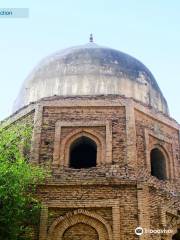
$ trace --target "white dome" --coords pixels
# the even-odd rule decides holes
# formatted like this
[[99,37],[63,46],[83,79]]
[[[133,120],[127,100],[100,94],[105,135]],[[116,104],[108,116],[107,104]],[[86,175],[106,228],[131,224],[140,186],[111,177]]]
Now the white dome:
[[111,94],[122,95],[137,100],[150,106],[168,115],[168,107],[166,102],[156,81],[150,71],[140,62],[134,58],[126,54],[116,50],[99,46],[94,43],[88,43],[88,44],[67,49],[56,53],[46,58],[39,64],[25,81],[14,105],[14,112],[32,102],[38,101],[43,98],[51,97],[55,95],[60,96],[105,95]]

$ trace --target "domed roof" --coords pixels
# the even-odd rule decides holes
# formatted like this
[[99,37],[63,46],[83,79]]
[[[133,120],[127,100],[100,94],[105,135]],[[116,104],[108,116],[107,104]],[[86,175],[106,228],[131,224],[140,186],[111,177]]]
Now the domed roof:
[[15,102],[13,111],[16,111],[22,107],[30,103],[46,97],[50,97],[55,95],[60,96],[80,96],[89,95],[91,96],[112,94],[121,95],[132,98],[148,105],[164,113],[168,114],[168,107],[166,102],[156,81],[151,73],[141,62],[125,53],[109,48],[100,46],[90,41],[89,43],[81,46],[72,47],[58,52],[46,58],[36,67],[25,81],[19,94]]

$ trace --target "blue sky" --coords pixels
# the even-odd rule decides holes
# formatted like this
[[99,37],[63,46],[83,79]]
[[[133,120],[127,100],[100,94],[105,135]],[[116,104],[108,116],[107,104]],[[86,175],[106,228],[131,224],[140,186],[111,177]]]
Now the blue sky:
[[10,115],[13,102],[15,100],[23,81],[40,60],[46,56],[58,50],[74,45],[84,44],[88,41],[89,35],[92,31],[96,43],[102,45],[111,47],[127,53],[135,57],[144,63],[151,71],[155,77],[168,103],[171,115],[174,118],[180,123],[180,38],[180,1],[176,0],[105,0],[50,0],[43,1],[28,0],[24,1],[20,0],[0,0],[0,8],[13,7],[29,8],[29,18],[19,19],[0,19],[0,121]]

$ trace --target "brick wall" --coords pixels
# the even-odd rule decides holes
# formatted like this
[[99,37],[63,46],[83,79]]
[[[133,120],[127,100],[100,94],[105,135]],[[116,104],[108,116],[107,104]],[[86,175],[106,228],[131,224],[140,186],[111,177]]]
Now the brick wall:
[[[154,146],[158,145],[163,147],[169,156],[170,167],[171,171],[172,179],[178,179],[180,178],[179,167],[180,169],[179,152],[179,135],[178,130],[159,121],[150,117],[143,113],[135,110],[136,126],[137,152],[138,166],[148,167],[145,165],[150,164],[146,154],[150,155],[150,151],[153,147]],[[145,134],[147,130],[148,139],[148,143],[147,143]],[[154,136],[151,135],[153,134]]]
[[[112,121],[112,132],[113,136],[112,147],[113,145],[112,154],[112,158],[114,163],[124,164],[125,158],[125,153],[126,149],[125,146],[126,142],[125,119],[125,111],[124,107],[97,107],[65,108],[49,107],[45,107],[43,114],[43,120],[41,140],[40,161],[41,162],[49,161],[52,162],[53,158],[54,137],[55,133],[55,124],[58,120],[71,122],[76,121],[88,122],[95,121],[105,121],[109,120]],[[62,128],[62,133],[61,138],[64,138],[67,134],[73,130],[77,129],[77,127]],[[105,127],[89,127],[93,130],[99,132],[103,136],[105,136]]]
[[[139,239],[144,240],[151,239],[156,240],[167,239],[171,239],[170,235],[166,236],[156,235],[144,235],[137,237],[133,230],[138,226],[155,229],[166,227],[168,226],[175,230],[178,224],[177,210],[180,209],[177,193],[179,186],[179,162],[179,127],[172,119],[160,113],[155,112],[150,108],[132,100],[117,96],[100,96],[98,97],[54,98],[41,101],[35,106],[36,110],[35,114],[34,129],[34,133],[32,141],[32,161],[41,164],[52,164],[54,160],[54,149],[56,144],[62,145],[64,139],[77,130],[84,128],[88,128],[95,136],[98,135],[107,143],[107,138],[111,139],[107,130],[107,125],[94,125],[91,123],[110,123],[112,130],[112,138],[109,142],[112,146],[112,160],[108,165],[102,163],[95,168],[87,169],[70,169],[66,166],[62,168],[59,165],[53,168],[53,176],[47,180],[46,184],[39,186],[37,193],[38,198],[43,202],[39,235],[39,240],[51,240],[62,239],[57,235],[62,233],[63,239],[69,239],[73,236],[73,240],[79,237],[90,240],[97,238],[97,234],[103,239],[105,238],[115,240],[134,240]],[[150,150],[157,145],[161,146],[168,154],[171,174],[170,181],[160,181],[156,178],[150,176]],[[62,124],[59,142],[55,142],[55,137],[56,125],[58,121]],[[170,226],[171,216],[174,220]],[[72,227],[71,222],[76,223]],[[83,220],[78,223],[78,219]],[[86,238],[83,236],[87,232]],[[60,156],[63,154],[60,150]]]

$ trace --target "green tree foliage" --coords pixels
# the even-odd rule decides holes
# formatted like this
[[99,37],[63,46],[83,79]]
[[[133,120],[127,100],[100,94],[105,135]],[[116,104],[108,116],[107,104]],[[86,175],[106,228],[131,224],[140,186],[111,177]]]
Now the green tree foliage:
[[31,226],[38,225],[39,217],[40,203],[34,198],[37,185],[43,182],[46,176],[47,176],[47,172],[41,168],[28,163],[29,158],[30,142],[32,131],[31,127],[27,124],[23,125],[17,124],[5,129],[0,129],[0,240],[25,240],[29,239],[29,232],[33,232]]
[[176,240],[180,239],[180,229],[178,229],[176,234],[174,236],[173,234],[172,240]]

